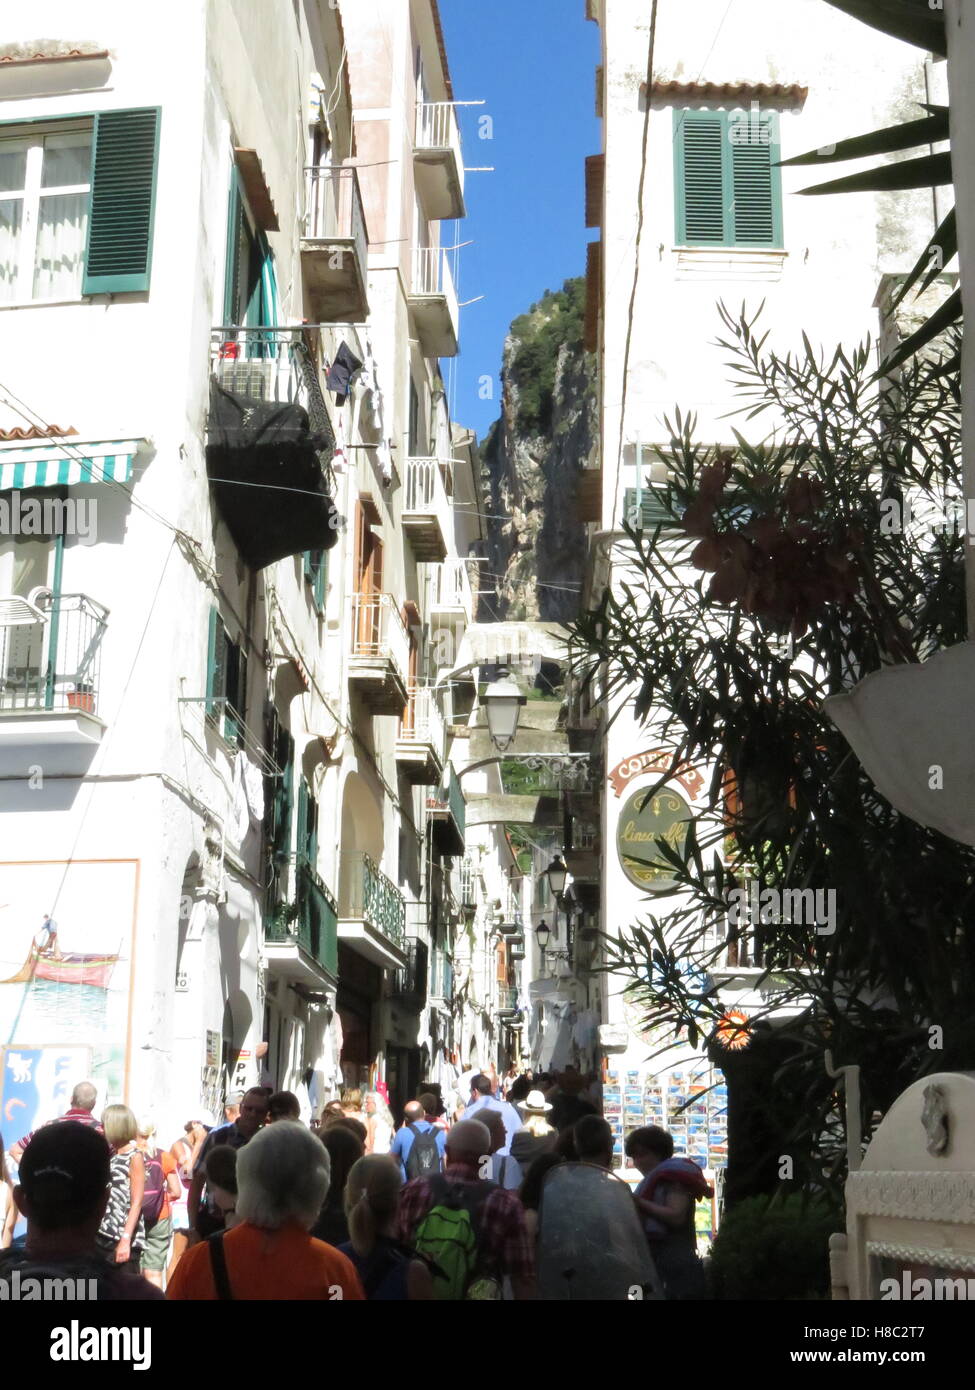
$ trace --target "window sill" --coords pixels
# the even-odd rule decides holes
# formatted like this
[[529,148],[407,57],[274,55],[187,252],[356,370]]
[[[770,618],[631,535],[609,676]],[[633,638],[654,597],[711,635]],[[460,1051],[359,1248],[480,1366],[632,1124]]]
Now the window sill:
[[777,281],[781,279],[784,262],[789,253],[779,248],[707,247],[676,246],[671,249],[675,259],[676,279]]
[[69,299],[53,299],[6,302],[0,302],[0,311],[39,308],[62,307],[93,303],[91,297],[80,297]]

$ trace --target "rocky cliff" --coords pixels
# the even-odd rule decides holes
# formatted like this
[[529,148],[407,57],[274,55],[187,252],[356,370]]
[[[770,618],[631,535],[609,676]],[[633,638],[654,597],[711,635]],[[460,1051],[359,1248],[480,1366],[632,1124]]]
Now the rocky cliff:
[[487,533],[478,620],[523,620],[565,621],[575,616],[586,557],[585,528],[576,518],[576,481],[579,471],[593,456],[598,444],[595,356],[586,352],[582,343],[586,284],[582,278],[566,281],[561,291],[550,292],[512,323],[503,351],[501,415],[481,445]]

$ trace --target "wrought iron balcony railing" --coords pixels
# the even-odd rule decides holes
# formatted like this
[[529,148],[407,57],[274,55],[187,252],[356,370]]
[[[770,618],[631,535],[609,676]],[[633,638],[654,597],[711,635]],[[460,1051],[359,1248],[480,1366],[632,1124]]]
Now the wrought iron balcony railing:
[[402,893],[382,872],[369,856],[361,852],[349,852],[342,855],[342,891],[340,896],[339,915],[342,919],[357,919],[365,922],[402,950],[405,943],[406,904]]
[[338,967],[337,944],[337,910],[334,898],[309,865],[299,862],[296,875],[297,898],[292,908],[282,904],[265,925],[265,940],[272,944],[297,944],[330,974],[336,975]]

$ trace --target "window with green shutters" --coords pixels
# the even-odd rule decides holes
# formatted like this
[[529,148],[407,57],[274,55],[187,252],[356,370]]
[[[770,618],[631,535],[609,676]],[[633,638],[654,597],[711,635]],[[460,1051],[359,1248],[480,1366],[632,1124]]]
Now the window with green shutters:
[[82,295],[149,291],[160,123],[160,108],[142,108],[86,114],[46,116],[27,122],[0,121],[0,302],[10,303],[75,299]]
[[321,549],[304,552],[303,556],[304,576],[311,589],[313,601],[317,612],[321,615],[324,611],[327,580],[327,572],[328,560],[327,551]]
[[227,739],[238,744],[242,741],[245,727],[247,670],[246,653],[242,643],[233,642],[217,611],[214,607],[209,614],[205,718]]
[[99,112],[95,117],[90,206],[82,293],[86,295],[147,291],[150,283],[160,122],[160,109],[154,108]]
[[776,113],[754,108],[750,111],[698,110],[674,110],[676,240],[679,245],[736,248],[777,248],[783,245],[782,212],[778,118]]

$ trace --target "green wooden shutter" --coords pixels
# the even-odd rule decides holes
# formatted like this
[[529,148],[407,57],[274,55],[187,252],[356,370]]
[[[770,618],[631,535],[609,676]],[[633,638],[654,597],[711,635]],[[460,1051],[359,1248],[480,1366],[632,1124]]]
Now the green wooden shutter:
[[90,204],[82,294],[118,293],[149,290],[150,279],[160,118],[160,108],[101,112],[95,116]]
[[297,842],[296,846],[299,860],[307,860],[308,840],[308,809],[309,795],[307,785],[304,778],[299,778],[298,790]]
[[725,240],[725,212],[726,200],[724,171],[725,113],[690,110],[675,110],[676,238],[679,245],[723,245]]
[[218,718],[221,712],[215,701],[225,693],[226,676],[226,641],[225,630],[216,608],[211,608],[209,615],[206,682],[206,716],[210,719]]
[[733,198],[732,207],[732,245],[745,247],[752,246],[761,247],[780,246],[782,240],[781,217],[781,184],[779,170],[774,166],[779,157],[777,123],[774,113],[756,113],[745,119],[743,113],[736,113],[740,122],[733,130],[740,137],[730,142]]

